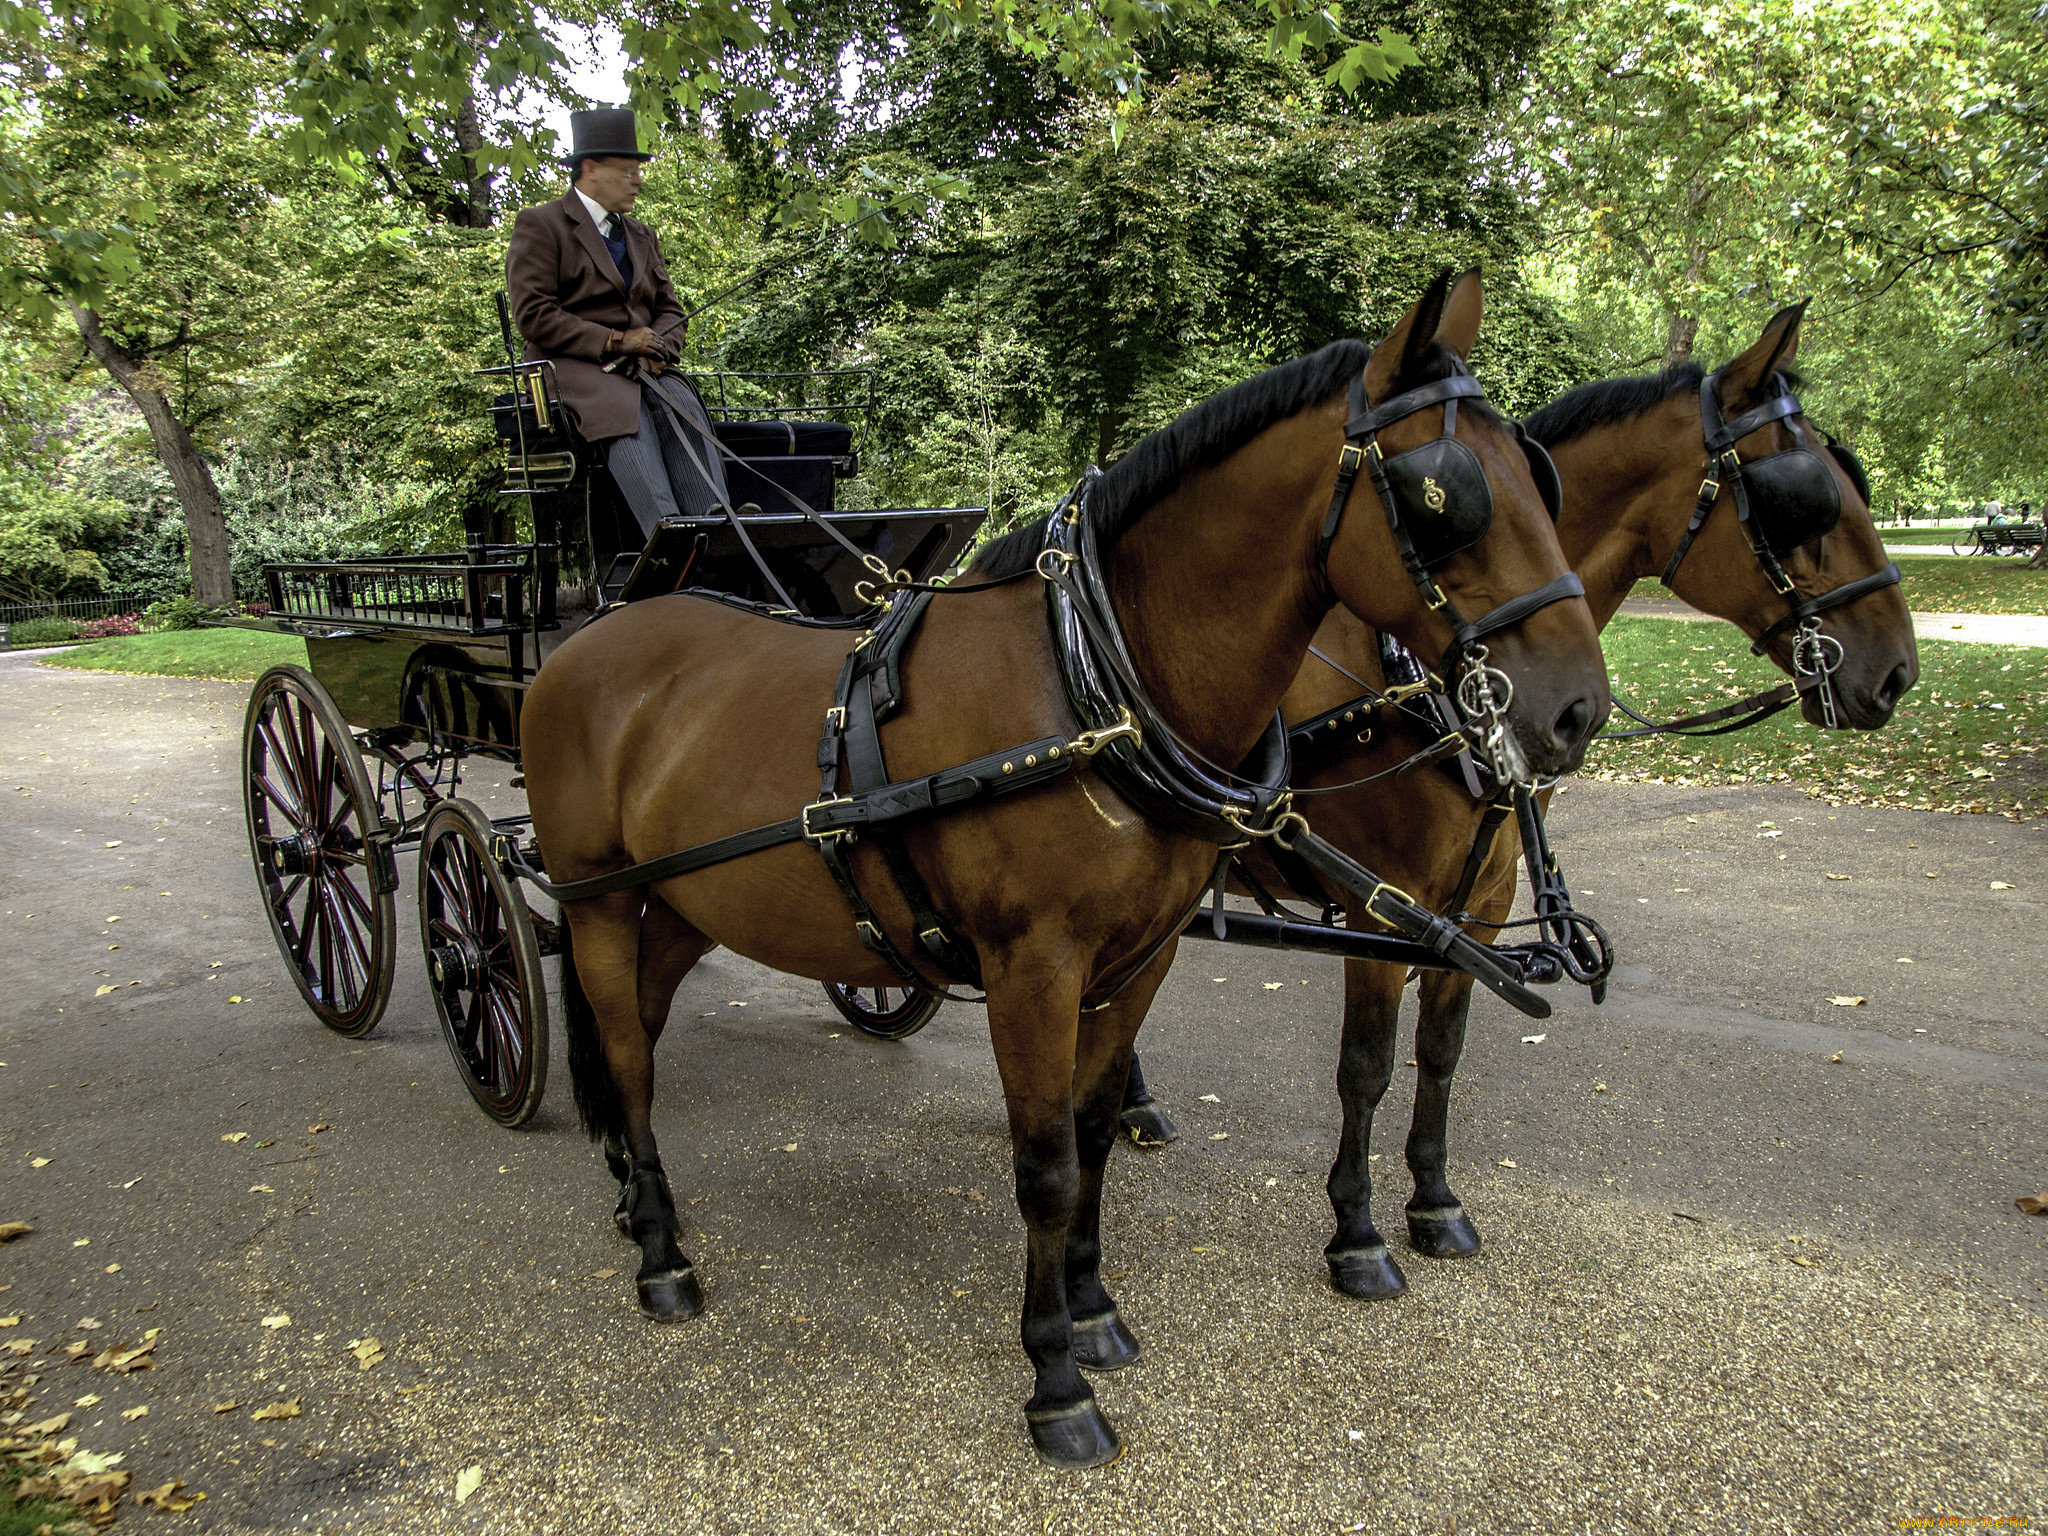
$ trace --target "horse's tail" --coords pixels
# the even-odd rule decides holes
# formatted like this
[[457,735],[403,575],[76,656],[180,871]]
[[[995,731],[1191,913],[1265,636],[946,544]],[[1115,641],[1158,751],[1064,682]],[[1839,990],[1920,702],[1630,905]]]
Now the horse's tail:
[[564,911],[560,915],[563,1009],[567,1036],[568,1058],[575,1100],[584,1128],[591,1139],[623,1137],[624,1127],[622,1104],[599,1038],[597,1016],[578,975],[573,946],[573,930]]

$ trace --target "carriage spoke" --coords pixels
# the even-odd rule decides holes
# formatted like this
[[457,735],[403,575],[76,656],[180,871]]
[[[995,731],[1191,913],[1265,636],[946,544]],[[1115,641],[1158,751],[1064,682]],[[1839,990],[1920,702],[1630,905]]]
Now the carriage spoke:
[[257,731],[266,744],[268,768],[282,777],[287,794],[280,794],[277,787],[271,783],[267,772],[259,776],[257,781],[277,802],[297,828],[303,828],[307,820],[302,786],[294,779],[294,756],[278,737],[274,716],[267,714],[258,720]]

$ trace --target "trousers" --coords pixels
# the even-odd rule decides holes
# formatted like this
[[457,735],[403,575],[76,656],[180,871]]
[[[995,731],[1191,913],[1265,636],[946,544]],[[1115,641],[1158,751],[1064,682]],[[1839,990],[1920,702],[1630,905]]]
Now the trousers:
[[[673,372],[656,377],[642,374],[639,430],[632,435],[611,440],[606,465],[646,536],[650,534],[662,518],[705,515],[715,506],[732,507],[715,435],[707,412],[695,389]],[[651,397],[656,390],[675,409],[691,439],[686,450],[674,421]]]

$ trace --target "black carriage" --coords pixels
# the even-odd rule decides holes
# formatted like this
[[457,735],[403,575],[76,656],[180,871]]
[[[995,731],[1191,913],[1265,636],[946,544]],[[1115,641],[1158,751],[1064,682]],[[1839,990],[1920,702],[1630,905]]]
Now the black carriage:
[[[245,716],[242,770],[252,856],[277,945],[306,1004],[330,1029],[354,1037],[374,1028],[389,1001],[397,959],[399,855],[417,857],[420,940],[442,1029],[466,1086],[486,1115],[514,1127],[533,1116],[545,1090],[549,1025],[541,958],[558,948],[555,923],[529,908],[504,856],[527,836],[525,815],[493,816],[460,794],[465,761],[474,755],[519,764],[521,700],[548,652],[578,627],[619,604],[700,588],[790,607],[809,618],[855,621],[869,606],[856,589],[881,571],[926,580],[958,563],[986,518],[984,508],[838,509],[837,487],[857,474],[875,411],[872,371],[694,375],[715,427],[734,500],[760,509],[666,520],[645,540],[615,486],[562,412],[549,362],[483,369],[501,388],[489,410],[506,455],[506,481],[489,515],[471,521],[461,550],[363,560],[266,565],[264,610],[230,622],[304,637],[309,667],[277,666],[256,682]],[[876,1034],[908,1034],[931,1014],[916,994],[826,988],[836,1007]],[[858,560],[823,530],[814,512],[866,555]],[[521,507],[530,514],[531,542],[513,541]]]

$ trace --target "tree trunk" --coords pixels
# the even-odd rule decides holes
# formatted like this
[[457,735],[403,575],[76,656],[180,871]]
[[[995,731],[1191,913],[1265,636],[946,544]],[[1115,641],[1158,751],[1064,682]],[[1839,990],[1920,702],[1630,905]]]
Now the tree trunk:
[[1095,460],[1098,467],[1107,469],[1114,460],[1114,451],[1124,424],[1123,412],[1115,411],[1103,411],[1098,413],[1098,437]]
[[90,351],[137,405],[149,427],[157,454],[169,473],[178,495],[187,528],[193,596],[201,605],[218,606],[233,601],[230,547],[218,491],[210,470],[157,382],[147,359],[127,350],[103,332],[98,314],[72,304],[74,320]]
[[1669,318],[1662,367],[1669,370],[1691,357],[1699,323],[1698,318],[1674,311]]

